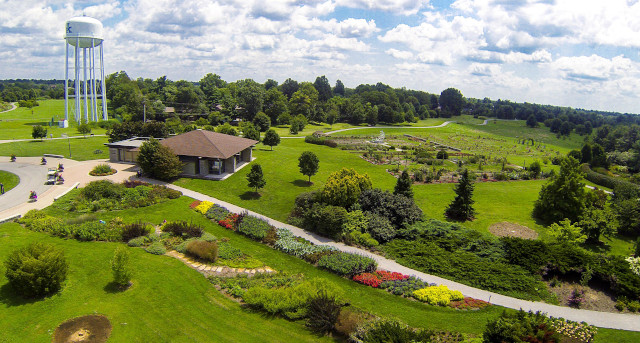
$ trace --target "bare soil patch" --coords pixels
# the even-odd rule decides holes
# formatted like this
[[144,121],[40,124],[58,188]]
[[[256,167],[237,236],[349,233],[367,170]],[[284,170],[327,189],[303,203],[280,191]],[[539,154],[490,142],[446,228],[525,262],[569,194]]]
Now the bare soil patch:
[[106,342],[110,335],[112,328],[110,322],[105,316],[99,315],[89,315],[86,316],[74,318],[59,325],[54,333],[53,339],[52,343],[101,343]]
[[518,238],[534,240],[538,238],[538,233],[535,231],[525,226],[513,223],[507,222],[499,222],[501,223],[496,223],[490,226],[488,230],[490,232],[494,235],[500,237],[516,237]]
[[616,303],[610,295],[604,292],[576,283],[570,283],[562,282],[554,287],[549,286],[548,289],[557,296],[560,305],[565,306],[570,306],[569,301],[570,298],[574,289],[578,291],[584,291],[584,299],[579,308],[582,309],[606,312],[620,313],[615,307],[615,303]]

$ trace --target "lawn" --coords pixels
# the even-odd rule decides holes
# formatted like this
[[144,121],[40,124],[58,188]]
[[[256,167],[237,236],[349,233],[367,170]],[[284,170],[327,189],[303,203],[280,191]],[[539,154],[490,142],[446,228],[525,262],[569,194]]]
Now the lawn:
[[[31,138],[32,126],[37,125],[41,125],[46,127],[48,131],[47,136],[48,138],[52,133],[54,138],[61,137],[63,133],[72,136],[80,135],[77,131],[77,124],[73,119],[70,113],[69,127],[65,129],[57,127],[57,120],[64,119],[64,100],[38,100],[40,105],[31,109],[19,107],[12,111],[0,113],[0,140],[5,139],[24,139]],[[104,134],[106,129],[96,128],[92,128],[92,134]],[[55,126],[48,126],[52,119],[55,121]]]
[[141,249],[130,249],[135,284],[126,292],[115,292],[108,285],[111,281],[110,260],[117,244],[98,242],[85,243],[49,237],[45,234],[28,231],[13,223],[0,225],[0,258],[3,262],[10,251],[36,241],[53,244],[63,249],[70,263],[69,276],[61,292],[43,300],[25,300],[13,294],[3,273],[0,277],[0,318],[1,342],[50,342],[55,327],[65,320],[79,316],[96,313],[106,315],[114,328],[109,342],[215,342],[296,341],[313,342],[321,340],[305,329],[303,324],[251,313],[222,295],[200,274],[172,258],[148,254]]
[[[108,148],[103,144],[108,142],[108,137],[101,137],[74,138],[70,139],[38,140],[15,142],[0,144],[0,156],[9,156],[14,153],[19,160],[20,157],[41,156],[46,153],[51,154],[57,154],[80,161],[108,158]],[[101,153],[96,153],[99,149]]]
[[4,191],[7,192],[19,184],[20,180],[20,178],[16,175],[12,173],[5,171],[0,170],[0,181],[4,186]]
[[310,123],[301,131],[296,135],[292,135],[289,131],[290,125],[274,125],[272,128],[282,137],[303,137],[311,134],[317,131],[321,131],[326,132],[344,129],[358,128],[358,130],[351,130],[347,132],[357,131],[361,129],[370,128],[380,130],[380,127],[387,127],[391,126],[396,127],[415,126],[413,127],[428,126],[434,126],[442,124],[445,120],[440,118],[432,118],[421,120],[415,123],[384,124],[379,124],[375,127],[371,127],[366,124],[354,125],[346,123],[336,123],[332,125],[324,123]]
[[[257,258],[276,270],[303,274],[308,277],[319,277],[328,279],[342,288],[351,305],[378,315],[397,317],[411,326],[463,332],[469,334],[480,335],[487,321],[492,319],[502,312],[503,308],[495,306],[480,311],[462,311],[436,307],[392,295],[384,291],[364,286],[319,269],[299,259],[285,254],[214,224],[201,215],[189,209],[190,198],[182,198],[149,207],[98,214],[99,219],[108,220],[114,217],[121,217],[127,222],[141,220],[157,224],[165,220],[185,220],[202,225],[206,230],[218,237],[230,237],[230,244]],[[183,281],[169,278],[160,282],[157,287],[172,290],[179,286],[172,283],[195,283],[195,291],[205,294],[213,300],[207,302],[208,306],[224,305],[228,311],[225,316],[216,319],[220,326],[236,325],[240,327],[261,326],[264,330],[275,329],[296,331],[302,341],[306,336],[301,324],[285,322],[291,326],[275,328],[276,322],[281,325],[276,319],[242,310],[237,304],[228,302],[218,297],[215,290],[209,292],[204,285],[201,289],[200,282],[191,274],[199,275],[183,265],[184,274],[191,276]],[[184,293],[166,294],[154,294],[148,306],[157,306],[156,302],[163,301],[163,305],[154,312],[158,316],[172,316],[171,305],[176,299],[182,297]],[[621,342],[632,342],[640,338],[640,333],[601,329],[601,336]],[[152,270],[158,270],[152,263],[158,260],[167,265],[173,265],[173,260],[168,260],[145,253],[140,249],[133,249],[140,263],[148,263],[147,267]],[[50,207],[46,211],[55,216],[78,216]],[[113,243],[77,243],[80,246],[108,245],[106,259],[113,248]],[[199,321],[203,326],[209,309],[200,307],[193,313],[203,313]],[[167,324],[168,328],[158,327],[154,329],[160,334],[165,330],[175,330],[182,322],[177,325]],[[286,337],[272,337],[262,340],[269,341],[282,341]],[[185,321],[191,319],[189,313],[179,312]],[[17,229],[21,234],[43,236],[20,229]],[[190,296],[180,308],[189,308]],[[104,282],[108,282],[109,276],[106,274]],[[256,323],[251,322],[251,317],[255,317]],[[171,313],[160,313],[163,309]],[[608,342],[598,338],[597,342]],[[71,245],[75,243],[61,240]]]

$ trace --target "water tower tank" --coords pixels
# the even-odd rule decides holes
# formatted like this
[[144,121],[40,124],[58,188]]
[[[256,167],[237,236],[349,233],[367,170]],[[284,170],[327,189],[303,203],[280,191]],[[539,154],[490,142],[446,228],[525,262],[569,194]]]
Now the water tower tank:
[[68,20],[65,25],[66,29],[65,38],[69,45],[76,46],[77,42],[79,48],[87,48],[92,47],[92,38],[93,40],[93,47],[98,46],[102,43],[104,37],[103,32],[103,26],[101,22],[96,19],[89,17],[84,16],[80,17],[74,17]]

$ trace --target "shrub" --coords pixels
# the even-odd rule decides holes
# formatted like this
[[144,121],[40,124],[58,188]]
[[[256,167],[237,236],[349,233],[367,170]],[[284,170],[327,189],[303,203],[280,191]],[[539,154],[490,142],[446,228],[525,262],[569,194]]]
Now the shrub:
[[218,245],[218,258],[230,260],[239,258],[243,255],[239,248],[238,249],[232,246],[226,242],[220,242]]
[[388,342],[401,343],[424,342],[432,342],[434,334],[432,331],[424,329],[414,329],[399,321],[392,319],[376,319],[365,323],[360,326],[355,330],[350,337],[351,341],[366,343],[384,343]]
[[95,176],[103,176],[115,174],[118,171],[110,167],[110,165],[106,164],[97,164],[89,173],[90,175]]
[[132,223],[125,225],[122,229],[122,241],[127,242],[137,237],[146,236],[150,233],[150,229],[147,224],[138,222],[139,223]]
[[116,184],[108,180],[97,180],[89,183],[83,188],[81,190],[81,195],[86,199],[91,201],[103,199],[105,198],[110,199],[119,199],[122,194],[124,186]]
[[315,245],[309,242],[296,237],[287,229],[277,229],[277,233],[278,239],[275,244],[275,248],[293,256],[302,257],[306,260],[312,263],[317,263],[306,258],[313,258],[313,255],[319,255],[328,253],[337,250],[331,246],[321,245]]
[[244,215],[238,227],[238,231],[247,236],[255,240],[262,241],[266,236],[271,226],[268,222],[262,219],[248,215]]
[[386,218],[397,228],[405,224],[412,224],[421,220],[422,212],[412,199],[399,194],[393,194],[387,191],[383,191],[379,189],[371,189],[363,191],[359,198],[359,203],[363,211],[374,213]]
[[307,136],[305,138],[305,142],[307,143],[319,145],[324,145],[333,148],[335,148],[339,145],[333,140],[325,137]]
[[337,252],[324,256],[318,261],[318,265],[339,275],[351,277],[354,275],[366,272],[373,272],[377,267],[377,263],[372,258],[360,255],[343,252]]
[[203,233],[203,228],[199,226],[192,223],[188,223],[185,221],[177,221],[173,222],[168,222],[161,228],[165,232],[171,233],[172,235],[186,238],[201,237]]
[[432,305],[447,306],[449,305],[451,301],[461,300],[465,299],[461,292],[448,289],[444,284],[439,286],[434,286],[421,289],[413,292],[413,296],[417,299]]
[[107,231],[106,225],[99,222],[86,222],[72,228],[73,236],[76,240],[84,241],[107,240],[103,238],[105,238]]
[[211,219],[217,222],[225,219],[229,213],[229,211],[225,208],[219,205],[215,204],[213,204],[207,211],[205,214],[208,219]]
[[328,295],[325,291],[319,291],[316,295],[309,300],[307,312],[308,314],[307,326],[313,331],[320,334],[327,334],[334,331],[335,327],[342,305],[336,297]]
[[166,253],[166,249],[163,243],[158,241],[151,243],[148,247],[144,248],[146,252],[156,255],[163,255]]
[[125,287],[130,284],[131,276],[131,271],[129,265],[129,253],[126,247],[118,246],[114,252],[113,257],[111,261],[111,267],[115,283],[121,287]]
[[543,314],[539,312],[535,313],[530,312],[528,313],[521,310],[517,312],[508,312],[504,311],[501,316],[493,320],[488,323],[483,334],[483,342],[518,342],[529,341],[529,338],[538,337],[544,337],[544,342],[561,342],[560,336],[550,324],[547,317]]
[[90,221],[97,221],[98,219],[96,215],[94,214],[83,214],[79,216],[74,218],[70,218],[66,220],[66,223],[72,225],[82,224],[82,223]]
[[16,250],[11,253],[5,261],[5,266],[6,270],[5,274],[12,288],[21,295],[28,298],[42,297],[57,292],[66,278],[68,270],[68,264],[63,251],[51,245],[40,243],[33,243],[25,247]]
[[336,322],[334,326],[336,332],[340,334],[345,337],[349,337],[356,329],[359,326],[365,321],[365,314],[360,312],[356,312],[350,309],[343,307],[339,314]]
[[304,228],[308,230],[330,238],[337,238],[341,234],[343,226],[347,219],[347,212],[343,207],[327,205],[323,205],[318,203],[314,203],[309,210],[306,211],[303,222]]
[[209,242],[213,242],[217,241],[217,237],[214,235],[208,232],[204,232],[200,238],[202,240]]
[[404,279],[392,280],[385,281],[380,284],[378,288],[385,289],[395,295],[412,296],[414,291],[424,288],[429,286],[429,284],[413,276]]
[[218,245],[214,242],[209,242],[201,240],[195,240],[190,242],[186,245],[186,249],[187,253],[195,257],[205,261],[214,263],[218,257]]
[[366,230],[374,239],[381,243],[385,243],[395,238],[397,234],[396,230],[388,219],[382,216],[375,213],[366,212],[367,220],[367,226]]
[[144,236],[140,236],[132,239],[127,242],[127,245],[131,247],[140,247],[144,245],[148,240],[148,237]]
[[202,201],[194,208],[195,210],[196,211],[204,215],[205,214],[206,214],[209,209],[213,206],[213,203],[209,201]]

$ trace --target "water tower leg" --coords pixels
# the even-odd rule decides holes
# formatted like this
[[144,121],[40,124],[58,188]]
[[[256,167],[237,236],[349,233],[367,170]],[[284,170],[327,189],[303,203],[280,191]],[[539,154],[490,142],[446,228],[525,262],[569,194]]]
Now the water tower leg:
[[69,65],[68,67],[69,51],[69,45],[67,41],[65,39],[65,47],[66,51],[65,58],[65,77],[64,90],[65,94],[64,95],[65,103],[64,107],[65,113],[65,121],[69,122],[68,121],[68,83],[69,77],[68,72]]
[[88,123],[88,104],[87,100],[88,96],[87,77],[87,49],[83,47],[83,64],[84,86],[84,121]]
[[75,74],[74,92],[75,114],[75,118],[76,122],[80,122],[80,114],[81,110],[80,103],[80,58],[79,37],[76,41],[75,52],[75,70],[74,68]]
[[108,120],[107,107],[107,100],[105,96],[106,90],[105,81],[104,62],[103,55],[103,51],[104,41],[100,46],[100,58],[101,80],[101,86],[102,84],[101,90],[103,120]]
[[92,62],[92,87],[93,93],[92,91],[93,99],[93,119],[94,121],[98,121],[97,99],[96,77],[95,48],[93,45],[94,43],[92,38],[91,58]]

